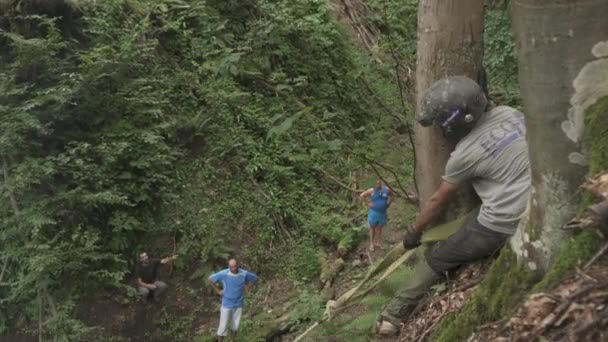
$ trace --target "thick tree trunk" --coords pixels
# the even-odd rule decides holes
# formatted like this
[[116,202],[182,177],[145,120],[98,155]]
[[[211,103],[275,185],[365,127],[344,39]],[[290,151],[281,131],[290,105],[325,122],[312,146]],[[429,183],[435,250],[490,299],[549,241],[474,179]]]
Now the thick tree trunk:
[[533,270],[544,273],[559,250],[566,233],[561,228],[577,211],[580,205],[579,187],[587,170],[587,162],[582,144],[585,111],[601,97],[608,95],[608,0],[518,0],[512,2],[513,29],[516,36],[519,70],[519,77],[526,119],[532,177],[532,192],[527,214],[512,242],[513,250]]
[[[420,0],[418,16],[418,37],[416,77],[416,112],[420,113],[420,106],[425,92],[433,82],[445,76],[464,75],[476,80],[482,67],[483,49],[484,0]],[[416,176],[420,203],[424,205],[440,183],[447,160],[453,147],[446,142],[438,128],[424,128],[417,124],[415,128],[416,162]],[[465,211],[474,197],[470,190],[460,197]]]

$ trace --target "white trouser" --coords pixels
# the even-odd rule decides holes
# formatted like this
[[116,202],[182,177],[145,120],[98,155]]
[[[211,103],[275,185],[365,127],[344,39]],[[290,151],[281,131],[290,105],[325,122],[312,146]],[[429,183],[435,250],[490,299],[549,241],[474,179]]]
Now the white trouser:
[[218,336],[227,336],[228,332],[228,324],[230,321],[230,328],[234,333],[238,330],[240,323],[242,308],[226,308],[222,306],[220,310],[220,320],[219,327],[217,333]]

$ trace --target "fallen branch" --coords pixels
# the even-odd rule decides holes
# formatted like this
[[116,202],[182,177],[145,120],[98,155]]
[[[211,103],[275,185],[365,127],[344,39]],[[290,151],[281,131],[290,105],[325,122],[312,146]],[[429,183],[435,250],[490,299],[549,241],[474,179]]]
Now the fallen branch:
[[[346,0],[341,0],[344,9],[344,13],[348,16],[350,24],[358,33],[361,39],[360,40],[378,64],[383,64],[382,60],[379,58],[374,50],[373,45],[375,45],[374,41],[378,33],[371,30],[376,28],[372,26],[365,25],[356,12],[355,6],[353,6],[351,2]],[[361,5],[365,5],[362,2]]]
[[501,324],[507,320],[507,318],[502,318],[502,319],[495,321],[490,322],[485,324],[479,325],[481,326],[476,327],[476,331],[480,331],[490,327],[497,326]]
[[582,277],[591,282],[596,283],[598,282],[598,280],[592,277],[581,269],[581,268],[577,266],[576,269],[576,274]]
[[[440,316],[436,318],[434,323],[424,331],[418,339],[417,341],[419,342],[423,341],[426,336],[432,331],[433,331],[435,327],[439,324],[444,316],[449,312],[449,303],[448,306],[443,311]],[[449,301],[449,297],[448,295],[448,299]]]
[[[601,324],[605,324],[605,319],[608,319],[608,309],[605,309],[602,313],[599,319],[589,321],[584,324],[578,328],[573,332],[573,335],[575,336],[586,335],[583,333],[591,331],[594,328]],[[580,340],[584,340],[582,339],[577,339]]]
[[387,269],[380,278],[366,289],[358,294],[353,296],[351,299],[357,299],[365,296],[374,289],[381,283],[389,276],[400,266],[406,262],[410,261],[414,255],[415,250],[409,250],[404,254]]
[[587,269],[589,267],[600,257],[608,250],[608,243],[605,243],[602,248],[587,262],[583,268],[583,269]]
[[479,284],[483,279],[484,278],[479,278],[475,280],[468,283],[466,283],[458,287],[453,289],[453,292],[463,292]]
[[[414,256],[416,249],[406,250],[401,243],[397,243],[384,257],[377,265],[371,267],[366,276],[354,287],[344,293],[330,305],[328,303],[324,317],[316,322],[303,333],[296,338],[294,342],[299,341],[303,338],[319,325],[334,318],[332,312],[336,313],[341,311],[350,305],[345,304],[351,301],[365,296],[374,289],[400,266]],[[445,240],[457,230],[461,226],[460,222],[467,218],[464,216],[459,219],[434,227],[426,231],[420,241],[425,242]],[[383,270],[383,274],[373,284],[361,291],[364,285]]]
[[329,321],[334,317],[331,312],[336,313],[346,309],[352,305],[345,305],[348,301],[363,297],[377,286],[413,255],[414,250],[409,250],[387,268],[381,277],[369,287],[360,293],[357,293],[358,289],[362,287],[371,277],[374,272],[370,272],[356,287],[346,292],[334,302],[334,307],[332,308],[328,304],[323,318],[316,322],[303,333],[296,338],[294,342],[300,341],[303,338],[323,322]]
[[301,341],[304,337],[318,326],[319,326],[320,322],[323,322],[321,321],[317,321],[311,326],[302,334],[297,337],[294,341],[295,342]]
[[534,337],[539,337],[562,316],[574,301],[579,297],[591,291],[604,285],[602,284],[595,284],[593,285],[587,286],[581,289],[572,295],[563,302],[551,313],[544,319],[534,333]]

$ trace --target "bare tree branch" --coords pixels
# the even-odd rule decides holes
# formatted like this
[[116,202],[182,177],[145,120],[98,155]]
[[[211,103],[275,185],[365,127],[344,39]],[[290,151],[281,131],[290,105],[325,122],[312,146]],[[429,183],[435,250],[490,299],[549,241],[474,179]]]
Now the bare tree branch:
[[359,193],[364,191],[366,190],[358,189],[354,188],[354,189],[345,184],[333,176],[331,175],[326,171],[320,168],[318,168],[316,169],[325,175],[325,176],[341,187],[349,191]]
[[[387,185],[387,186],[391,191],[394,194],[398,197],[403,198],[414,204],[418,203],[417,202],[411,198],[409,196],[406,191],[403,194],[395,190],[386,180],[380,173],[373,163],[368,162],[368,164],[373,170],[378,177],[383,183]],[[402,191],[405,189],[401,189]]]
[[[401,81],[401,72],[402,66],[400,57],[396,51],[394,42],[390,31],[387,34],[390,52],[395,62],[395,71],[397,80],[397,84],[399,89],[400,101],[403,108],[405,110],[408,108],[406,103],[405,96],[405,91]],[[409,141],[412,148],[413,160],[413,165],[414,171],[416,168],[416,150],[411,126],[407,120],[405,120],[406,131],[408,136]],[[388,19],[387,1],[385,0],[383,3],[384,21],[386,26],[390,28],[390,26],[388,23]],[[415,171],[412,176],[415,189],[417,194],[419,194],[418,184]]]

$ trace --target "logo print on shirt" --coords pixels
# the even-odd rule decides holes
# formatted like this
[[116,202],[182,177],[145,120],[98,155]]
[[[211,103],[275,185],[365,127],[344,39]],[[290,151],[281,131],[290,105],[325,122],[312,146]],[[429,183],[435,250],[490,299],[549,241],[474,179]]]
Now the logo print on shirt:
[[501,123],[484,134],[481,140],[480,145],[490,156],[495,157],[518,139],[524,135],[525,129],[524,123],[522,119],[512,118]]

